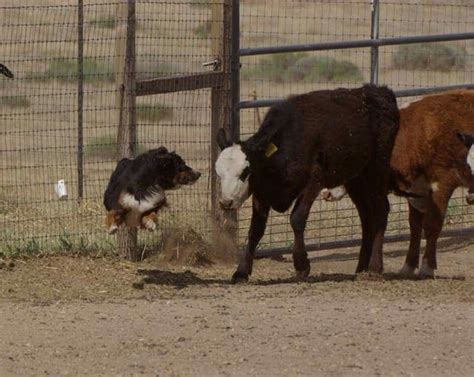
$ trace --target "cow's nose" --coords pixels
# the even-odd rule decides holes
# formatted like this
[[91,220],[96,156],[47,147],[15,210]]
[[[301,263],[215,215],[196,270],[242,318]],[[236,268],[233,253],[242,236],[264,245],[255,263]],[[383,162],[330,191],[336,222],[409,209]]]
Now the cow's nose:
[[233,202],[233,200],[225,199],[221,199],[220,202],[221,206],[226,209],[231,207]]

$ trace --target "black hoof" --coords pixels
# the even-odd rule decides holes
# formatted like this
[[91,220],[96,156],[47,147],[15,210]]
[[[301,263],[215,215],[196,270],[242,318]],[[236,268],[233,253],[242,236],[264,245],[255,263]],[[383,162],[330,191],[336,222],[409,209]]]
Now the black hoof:
[[299,280],[306,280],[310,273],[310,265],[307,265],[309,266],[305,269],[301,271],[296,270],[295,273],[296,278]]
[[245,283],[247,283],[249,279],[249,275],[245,273],[238,271],[237,271],[233,274],[231,282],[234,284]]

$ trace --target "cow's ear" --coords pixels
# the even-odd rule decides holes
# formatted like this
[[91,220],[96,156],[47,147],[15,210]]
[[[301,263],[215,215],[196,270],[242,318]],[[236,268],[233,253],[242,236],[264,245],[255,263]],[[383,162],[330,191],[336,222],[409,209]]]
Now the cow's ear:
[[474,136],[472,136],[472,135],[459,132],[458,131],[457,135],[460,140],[464,143],[467,148],[470,148],[474,143]]
[[220,128],[217,134],[217,143],[221,150],[222,150],[232,145],[232,143],[227,137],[225,130],[222,128]]

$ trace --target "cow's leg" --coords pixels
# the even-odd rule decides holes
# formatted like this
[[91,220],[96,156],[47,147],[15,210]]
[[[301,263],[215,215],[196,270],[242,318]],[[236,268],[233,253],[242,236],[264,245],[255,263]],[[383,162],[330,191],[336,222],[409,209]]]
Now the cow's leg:
[[400,274],[407,277],[413,276],[415,271],[418,267],[419,263],[420,248],[422,233],[423,225],[424,213],[419,210],[409,203],[409,215],[410,237],[409,249],[406,258],[405,263],[403,267],[400,271]]
[[369,188],[366,180],[359,176],[346,183],[346,188],[350,197],[357,209],[360,218],[362,230],[362,239],[358,264],[356,270],[356,274],[367,270],[371,254],[371,248],[373,236],[372,234],[370,225],[372,216],[372,210],[367,192],[368,188]]
[[387,194],[383,193],[379,193],[372,197],[372,204],[374,213],[373,220],[369,225],[373,236],[371,248],[371,253],[368,267],[368,271],[380,274],[383,272],[383,247],[384,235],[387,225],[390,206]]
[[295,240],[293,250],[293,259],[296,275],[299,278],[304,278],[308,276],[310,272],[310,265],[305,247],[304,237],[304,233],[308,216],[314,201],[317,197],[321,189],[320,185],[316,184],[310,184],[303,192],[297,200],[294,206],[290,217],[290,221],[294,234]]
[[252,201],[252,216],[248,236],[248,242],[244,253],[240,256],[240,260],[237,269],[232,278],[232,282],[248,281],[248,277],[252,274],[253,261],[256,248],[264,234],[268,217],[270,206],[253,196]]
[[454,190],[453,188],[443,186],[439,183],[438,190],[432,193],[432,199],[427,208],[424,219],[423,224],[426,240],[426,247],[419,273],[420,277],[434,278],[434,271],[437,267],[436,252],[437,241],[442,228],[446,211],[448,206],[449,200]]

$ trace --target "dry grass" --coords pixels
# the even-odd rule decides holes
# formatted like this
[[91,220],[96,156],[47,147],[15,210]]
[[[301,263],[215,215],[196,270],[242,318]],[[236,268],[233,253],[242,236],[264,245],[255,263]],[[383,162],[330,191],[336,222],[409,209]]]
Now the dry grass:
[[[72,7],[1,8],[5,6],[37,6],[39,2],[31,0],[7,0],[0,6],[0,31],[5,37],[0,49],[2,58],[16,74],[16,81],[0,80],[0,98],[17,97],[29,100],[29,107],[0,106],[0,151],[7,157],[0,159],[0,189],[9,196],[7,204],[0,200],[0,249],[15,252],[22,250],[114,248],[114,238],[104,235],[101,197],[115,163],[112,154],[99,159],[86,159],[84,201],[79,205],[76,200],[77,182],[76,156],[77,150],[76,75],[76,24],[75,1],[44,0],[41,5],[67,4]],[[207,234],[211,226],[208,219],[210,208],[210,89],[140,98],[140,105],[150,109],[160,104],[173,110],[172,116],[145,117],[138,120],[138,143],[147,149],[164,145],[182,155],[190,165],[205,173],[195,186],[170,193],[170,208],[161,215],[159,222],[164,229],[177,223],[189,225],[197,232]],[[288,1],[279,0],[272,2],[271,13],[266,2],[242,1],[242,47],[364,38],[368,38],[370,27],[370,4],[358,1],[332,2]],[[137,3],[137,15],[140,27],[137,31],[137,66],[140,79],[172,74],[207,71],[200,63],[211,60],[212,38],[198,38],[194,30],[211,18],[211,8],[192,1],[158,3]],[[102,26],[99,21],[115,15],[115,7],[107,1],[86,1],[85,20],[94,26],[85,28],[85,52],[91,63],[87,69],[89,79],[85,84],[84,145],[95,145],[97,141],[113,139],[118,117],[115,86],[112,80],[115,29]],[[425,6],[406,1],[401,5],[386,4],[381,15],[381,35],[420,34],[466,31],[473,28],[474,8],[433,3]],[[256,92],[258,98],[277,97],[323,88],[358,85],[368,79],[369,49],[324,52],[328,58],[352,63],[361,69],[363,77],[358,80],[277,82],[263,76],[243,80],[241,84],[242,100]],[[348,200],[335,204],[315,202],[306,240],[311,243],[360,237],[357,214]],[[381,81],[398,88],[473,82],[473,60],[468,58],[464,69],[450,72],[431,72],[394,69],[391,65],[395,48],[380,48]],[[292,233],[285,214],[272,216],[267,235],[261,243],[265,246],[285,246],[292,243]],[[405,204],[393,204],[391,232],[407,229]],[[241,111],[241,130],[243,135],[250,135],[258,126],[254,109]],[[52,185],[60,179],[65,179],[70,200],[58,202]],[[244,241],[248,227],[250,210],[247,206],[240,211],[240,242]],[[472,220],[472,210],[464,206],[461,213],[450,216],[457,227]],[[161,235],[141,233],[141,243],[151,245],[159,241]],[[243,71],[256,67],[260,57],[242,58]],[[29,80],[30,72],[53,73],[45,80]],[[472,42],[463,42],[469,58],[474,52]],[[308,56],[322,56],[316,52]]]

